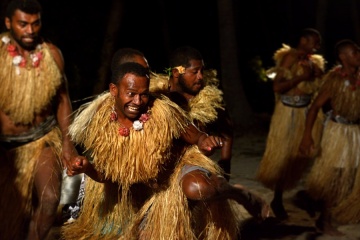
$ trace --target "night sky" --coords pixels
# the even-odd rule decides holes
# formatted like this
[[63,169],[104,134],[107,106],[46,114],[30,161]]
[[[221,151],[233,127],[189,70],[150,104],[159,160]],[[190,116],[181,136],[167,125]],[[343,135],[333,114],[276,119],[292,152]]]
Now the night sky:
[[[122,7],[116,20],[120,23],[119,31],[113,35],[115,42],[114,49],[125,47],[132,47],[141,50],[147,58],[153,70],[160,73],[168,66],[168,55],[175,48],[182,45],[190,45],[199,49],[202,53],[207,67],[220,70],[217,0],[142,0],[108,0],[98,1],[40,0],[43,7],[43,35],[49,39],[61,49],[64,56],[69,83],[71,98],[75,100],[92,95],[92,87],[99,77],[98,72],[103,60],[101,59],[106,32],[109,22],[108,17],[114,1],[122,2]],[[328,60],[328,69],[334,64],[332,48],[339,39],[348,38],[358,41],[356,30],[359,19],[354,20],[354,11],[360,13],[357,0],[334,0],[330,1],[314,0],[253,0],[248,2],[233,0],[233,7],[238,46],[237,53],[242,82],[250,103],[255,111],[271,111],[271,102],[268,98],[272,98],[271,83],[260,83],[250,64],[251,60],[257,57],[262,60],[264,69],[273,65],[272,56],[274,51],[280,47],[282,43],[291,43],[300,30],[306,27],[321,27],[320,31],[323,36],[323,46],[320,52]],[[327,2],[325,16],[321,16],[318,6],[319,2]],[[252,97],[262,98],[262,101],[253,101]],[[266,105],[266,108],[254,105]]]

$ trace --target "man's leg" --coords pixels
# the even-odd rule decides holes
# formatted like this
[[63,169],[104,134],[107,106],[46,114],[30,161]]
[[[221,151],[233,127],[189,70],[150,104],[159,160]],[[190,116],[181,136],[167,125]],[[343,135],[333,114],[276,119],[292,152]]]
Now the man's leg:
[[35,177],[34,181],[37,201],[32,218],[30,223],[28,237],[29,240],[38,239],[45,239],[53,224],[56,218],[58,204],[60,199],[61,179],[61,167],[55,155],[50,147],[45,147],[42,152],[39,158],[35,171]]
[[241,185],[240,184],[230,185],[227,181],[223,176],[217,175],[212,174],[206,171],[199,170],[195,170],[185,174],[181,179],[181,185],[184,192],[188,199],[193,200],[199,200],[206,201],[217,200],[230,199],[234,200],[240,204],[254,217],[261,220],[267,218],[269,215],[269,211],[270,207],[262,198],[251,192]]

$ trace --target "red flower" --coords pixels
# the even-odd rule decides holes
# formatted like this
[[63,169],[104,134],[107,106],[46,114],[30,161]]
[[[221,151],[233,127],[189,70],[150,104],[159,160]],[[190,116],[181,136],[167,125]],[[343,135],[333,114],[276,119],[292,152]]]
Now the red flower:
[[121,126],[118,131],[121,136],[125,136],[125,137],[129,136],[130,132],[130,130],[128,128]]
[[22,58],[20,63],[19,64],[20,67],[25,67],[26,65],[26,59],[24,58]]
[[117,115],[116,112],[112,111],[114,112],[111,112],[110,116],[110,120],[113,121],[115,121],[117,119]]
[[11,55],[11,52],[16,52],[16,46],[12,44],[10,44],[7,46],[7,50]]
[[42,52],[38,52],[34,54],[33,59],[32,57],[33,62],[32,64],[35,68],[39,66],[40,62],[42,59]]
[[142,114],[139,119],[142,123],[144,123],[148,121],[150,119],[150,115],[146,113],[144,114]]

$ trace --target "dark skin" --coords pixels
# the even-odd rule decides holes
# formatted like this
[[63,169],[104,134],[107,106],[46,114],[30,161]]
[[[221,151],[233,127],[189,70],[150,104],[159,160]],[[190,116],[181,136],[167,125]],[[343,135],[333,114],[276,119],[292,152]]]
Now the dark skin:
[[[175,92],[181,95],[188,102],[192,98],[196,96],[204,86],[203,77],[204,61],[200,60],[193,59],[188,62],[190,66],[180,70],[185,72],[179,72],[179,69],[175,68],[172,69],[172,73],[169,80],[170,88],[170,92]],[[232,153],[233,135],[232,126],[232,122],[229,117],[226,111],[218,111],[218,117],[215,124],[212,126],[217,130],[217,134],[223,139],[223,145],[221,149],[221,156],[219,164],[227,175],[225,176],[229,181],[230,174],[230,170]],[[198,126],[201,130],[205,130],[206,126]],[[176,100],[173,101],[177,102]]]
[[278,72],[274,80],[273,86],[273,90],[275,93],[291,95],[301,95],[305,94],[299,89],[295,87],[302,81],[313,81],[316,77],[320,77],[323,73],[321,69],[314,64],[307,60],[307,55],[312,54],[316,50],[320,48],[319,41],[320,41],[319,37],[312,36],[307,38],[303,37],[300,40],[299,47],[297,48],[297,52],[293,54],[289,54],[284,57],[283,61],[280,66],[281,67],[286,69],[290,69],[294,64],[301,64],[303,67],[303,74],[298,76],[294,76],[291,81],[286,80],[283,72]]
[[[290,81],[286,79],[284,71],[277,72],[276,76],[273,83],[273,89],[274,93],[280,94],[284,94],[293,96],[306,94],[302,90],[296,87],[300,83],[304,81],[313,81],[317,78],[322,76],[323,72],[317,65],[312,63],[308,58],[308,55],[313,53],[320,48],[320,37],[315,35],[305,37],[301,37],[298,44],[296,52],[291,52],[284,57],[282,63],[281,61],[280,67],[284,69],[290,69],[294,64],[298,64],[302,65],[303,71],[302,75],[297,75],[293,77]],[[283,192],[282,188],[279,186],[275,188],[274,197],[271,203],[271,206],[276,216],[280,219],[284,219],[288,217],[283,205],[283,201],[282,198]]]
[[[44,239],[55,221],[57,208],[60,199],[61,177],[61,167],[58,163],[57,156],[51,151],[50,147],[45,147],[37,160],[37,164],[34,181],[36,192],[36,196],[39,202],[36,206],[30,222],[27,239]],[[62,133],[62,162],[65,167],[73,156],[77,155],[75,148],[67,134],[70,121],[69,116],[72,112],[71,104],[67,88],[67,81],[64,72],[64,61],[60,51],[56,46],[49,44],[50,51],[63,76],[62,86],[58,89],[55,99],[55,115]],[[17,9],[11,18],[5,18],[5,24],[15,40],[14,44],[16,45],[18,51],[23,57],[27,57],[40,41],[39,33],[41,29],[41,18],[40,13],[36,14],[28,14]],[[33,124],[28,125],[16,124],[9,118],[7,114],[0,110],[0,133],[6,135],[14,135],[26,132],[31,128],[38,125],[53,113],[53,103],[49,102],[46,108],[40,113],[35,116]]]
[[[334,103],[332,102],[332,98],[329,92],[324,90],[319,92],[318,96],[315,99],[307,115],[304,133],[299,149],[301,154],[305,156],[310,156],[315,149],[314,145],[314,141],[312,137],[312,130],[318,113],[324,106],[329,104],[333,108]],[[357,80],[358,73],[360,64],[360,51],[357,45],[353,44],[348,46],[339,53],[339,58],[342,64],[341,74],[347,75],[351,85],[355,85]],[[329,210],[332,206],[325,198],[323,201],[322,199],[323,205],[321,210],[321,214],[316,222],[316,226],[323,232],[329,235],[336,236],[342,236],[343,234],[334,227],[331,223],[331,216]],[[338,115],[335,111],[333,115]]]
[[[211,175],[209,178],[203,171],[195,170],[184,175],[181,180],[181,184],[184,194],[189,200],[202,201],[207,201],[221,199],[233,199],[247,208],[249,212],[259,219],[263,219],[269,216],[269,208],[265,201],[255,195],[253,195],[241,186],[234,186],[229,184],[223,176]],[[118,115],[118,121],[123,125],[127,127],[131,127],[134,120],[136,120],[146,108],[149,100],[148,96],[149,78],[137,76],[129,73],[115,85],[112,82],[109,87],[111,95],[115,97],[115,108]],[[209,136],[203,132],[199,131],[193,124],[190,124],[181,135],[181,139],[191,145],[196,144],[205,155],[210,155],[215,149],[223,147],[223,139],[216,136]],[[70,167],[67,174],[72,175],[82,173],[86,174],[96,181],[101,182],[107,181],[104,176],[95,169],[95,168],[84,156],[73,158],[71,169]]]

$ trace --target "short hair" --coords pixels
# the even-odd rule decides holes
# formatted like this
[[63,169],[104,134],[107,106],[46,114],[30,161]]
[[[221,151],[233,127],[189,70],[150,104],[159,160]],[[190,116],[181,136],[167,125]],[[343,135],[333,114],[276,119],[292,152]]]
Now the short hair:
[[122,63],[133,61],[133,60],[136,56],[140,56],[145,58],[144,54],[140,51],[136,49],[130,48],[121,48],[115,52],[112,58],[111,67],[111,71],[113,72],[116,67],[120,64],[124,64]]
[[173,51],[170,57],[170,67],[173,68],[178,66],[189,67],[190,65],[190,60],[203,60],[203,58],[200,52],[196,49],[192,47],[188,46],[184,46],[178,48]]
[[357,44],[353,41],[349,39],[343,39],[339,41],[335,44],[335,57],[337,61],[341,63],[341,59],[339,57],[342,52],[347,48],[350,46],[356,46]]
[[116,84],[118,84],[123,78],[126,74],[130,73],[136,75],[136,76],[145,77],[148,79],[150,79],[149,70],[150,69],[146,68],[140,64],[135,62],[125,62],[115,67],[113,73],[112,71],[111,83]]
[[42,8],[40,3],[36,0],[11,0],[8,4],[6,9],[5,16],[10,19],[14,14],[16,10],[20,10],[28,14],[35,14],[42,13]]
[[301,33],[301,37],[316,36],[322,37],[321,36],[321,35],[319,31],[313,28],[306,28],[302,30]]
[[313,28],[306,28],[302,30],[300,34],[300,38],[303,37],[307,38],[308,37],[318,37],[321,42],[321,35],[319,31]]

